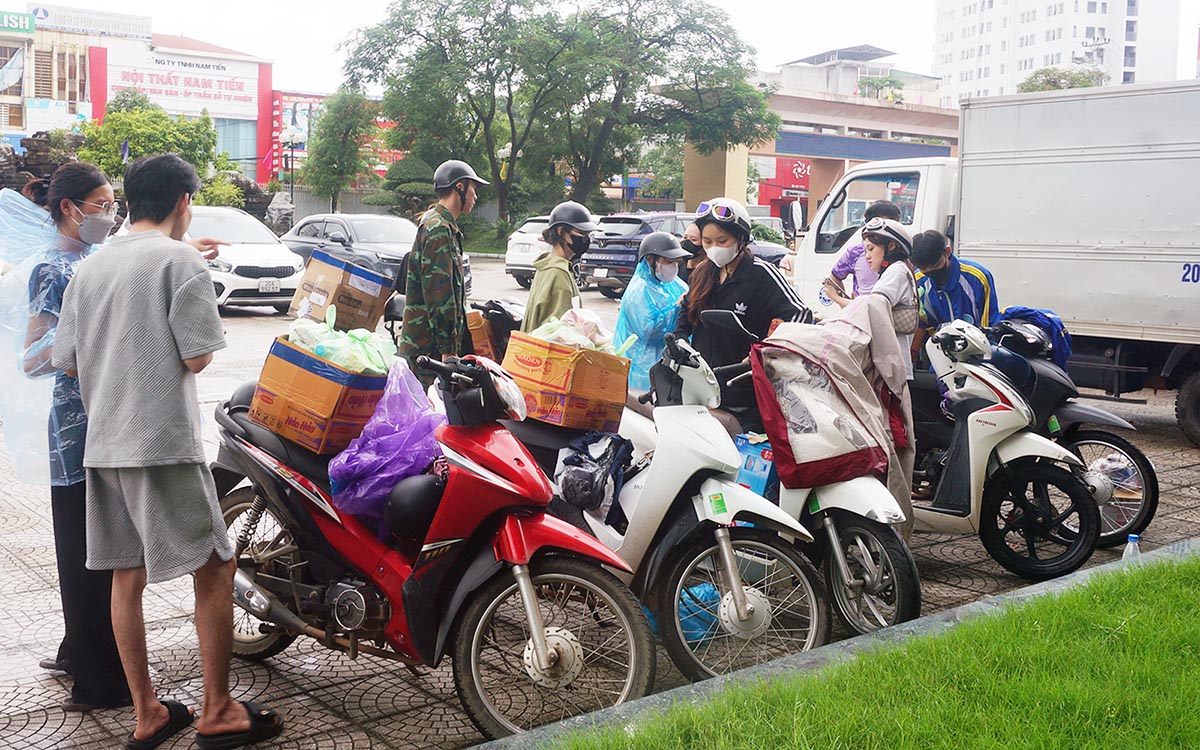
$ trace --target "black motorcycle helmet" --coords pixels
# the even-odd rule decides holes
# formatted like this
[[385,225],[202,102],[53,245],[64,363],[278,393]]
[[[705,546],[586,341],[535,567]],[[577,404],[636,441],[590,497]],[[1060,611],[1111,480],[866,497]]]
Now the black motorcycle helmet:
[[691,253],[683,249],[678,238],[666,231],[656,231],[643,238],[639,247],[639,261],[649,256],[657,256],[667,259],[674,260],[692,257]]
[[491,185],[488,181],[478,176],[473,168],[465,162],[458,160],[448,160],[439,165],[435,171],[433,180],[435,192],[453,188],[458,195],[461,201],[465,206],[466,194],[465,189],[459,188],[458,183],[467,180],[474,182],[478,185]]
[[578,202],[568,201],[556,205],[549,215],[547,230],[552,230],[560,226],[569,226],[580,231],[589,232],[599,231],[599,227],[592,220],[591,215],[587,208]]

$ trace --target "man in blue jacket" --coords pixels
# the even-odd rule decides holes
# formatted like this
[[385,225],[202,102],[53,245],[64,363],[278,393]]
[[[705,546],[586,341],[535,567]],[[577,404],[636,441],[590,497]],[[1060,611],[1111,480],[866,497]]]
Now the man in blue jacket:
[[985,267],[968,260],[961,260],[955,256],[945,235],[935,230],[928,230],[914,236],[911,260],[918,270],[916,277],[922,325],[933,330],[953,320],[960,319],[977,326],[986,327],[998,318],[999,310],[993,277]]

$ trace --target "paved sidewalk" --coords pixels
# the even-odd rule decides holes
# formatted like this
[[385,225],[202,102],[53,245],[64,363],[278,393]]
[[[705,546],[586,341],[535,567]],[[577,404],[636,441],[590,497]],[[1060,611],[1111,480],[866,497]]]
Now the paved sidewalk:
[[[262,664],[234,662],[232,678],[235,697],[262,701],[282,711],[289,725],[284,734],[268,748],[460,748],[482,740],[458,706],[448,663],[419,679],[392,662],[363,656],[356,662],[302,639],[282,654]],[[55,652],[62,628],[47,491],[18,484],[5,454],[0,456],[0,749],[69,748],[106,749],[120,747],[133,722],[131,709],[68,715],[57,706],[69,697],[68,679],[47,674],[36,663]],[[1104,406],[1132,421],[1141,431],[1131,436],[1156,463],[1162,488],[1159,512],[1144,537],[1147,549],[1200,535],[1200,451],[1186,444],[1174,424],[1171,399],[1151,396],[1148,405],[1109,404]],[[992,562],[975,538],[916,536],[912,544],[922,576],[925,615],[1025,585]],[[199,705],[201,693],[189,578],[149,588],[145,606],[153,674],[164,696]],[[201,382],[202,400],[211,403],[261,366],[261,355]],[[678,686],[683,681],[661,653],[659,689]],[[193,735],[186,731],[165,748],[193,747]],[[1120,551],[1094,554],[1091,565],[1116,558]]]

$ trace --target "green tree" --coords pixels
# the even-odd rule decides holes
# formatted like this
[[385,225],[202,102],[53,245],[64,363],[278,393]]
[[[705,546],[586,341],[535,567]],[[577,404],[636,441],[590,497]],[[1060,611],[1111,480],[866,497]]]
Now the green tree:
[[652,178],[641,191],[644,196],[654,198],[680,198],[683,194],[684,161],[683,154],[683,143],[681,138],[672,138],[647,150],[637,161],[638,171],[645,173]]
[[1026,79],[1018,85],[1018,91],[1022,93],[1100,86],[1107,82],[1109,77],[1107,73],[1098,69],[1068,69],[1052,67],[1047,67],[1035,71]]
[[156,110],[161,110],[162,107],[154,103],[145,92],[136,88],[128,88],[117,91],[106,105],[106,114],[117,112]]
[[[510,194],[526,146],[557,91],[576,73],[575,38],[550,3],[540,0],[465,0],[448,4],[438,0],[409,0],[394,4],[387,19],[355,34],[346,68],[352,82],[378,81],[387,83],[390,92],[385,113],[398,118],[406,132],[421,131],[459,149],[457,153],[444,149],[430,163],[443,157],[480,158],[486,162],[502,218],[510,212]],[[423,157],[434,157],[428,141],[413,150]],[[506,144],[511,144],[507,159],[499,154]]]
[[353,89],[343,88],[325,100],[323,108],[313,124],[307,145],[308,157],[303,167],[303,179],[315,194],[330,199],[331,210],[336,211],[339,194],[370,169],[370,152],[365,146],[376,127],[377,104]]
[[393,212],[408,216],[414,216],[435,199],[433,184],[433,168],[416,156],[410,154],[389,167],[383,183],[383,192],[369,196],[363,201],[369,205],[394,206]]
[[162,108],[121,110],[107,113],[102,123],[94,121],[86,123],[81,128],[86,141],[78,153],[80,159],[95,164],[112,177],[124,172],[122,145],[128,141],[130,159],[161,153],[176,153],[195,167],[200,174],[206,174],[213,161],[217,136],[213,122],[205,110],[199,118],[190,121],[183,117],[171,118]]
[[207,206],[230,206],[241,209],[245,204],[245,198],[240,188],[231,182],[227,174],[218,174],[204,184],[196,197],[196,204]]

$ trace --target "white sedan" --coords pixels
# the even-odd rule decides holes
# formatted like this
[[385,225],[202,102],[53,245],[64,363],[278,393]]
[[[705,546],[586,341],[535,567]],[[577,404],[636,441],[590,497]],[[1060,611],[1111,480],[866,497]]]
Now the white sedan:
[[215,259],[207,261],[219,306],[271,306],[282,312],[286,312],[303,276],[305,260],[280,241],[270,229],[248,213],[232,207],[194,206],[192,221],[188,231],[188,237],[210,237],[229,244],[221,247]]

